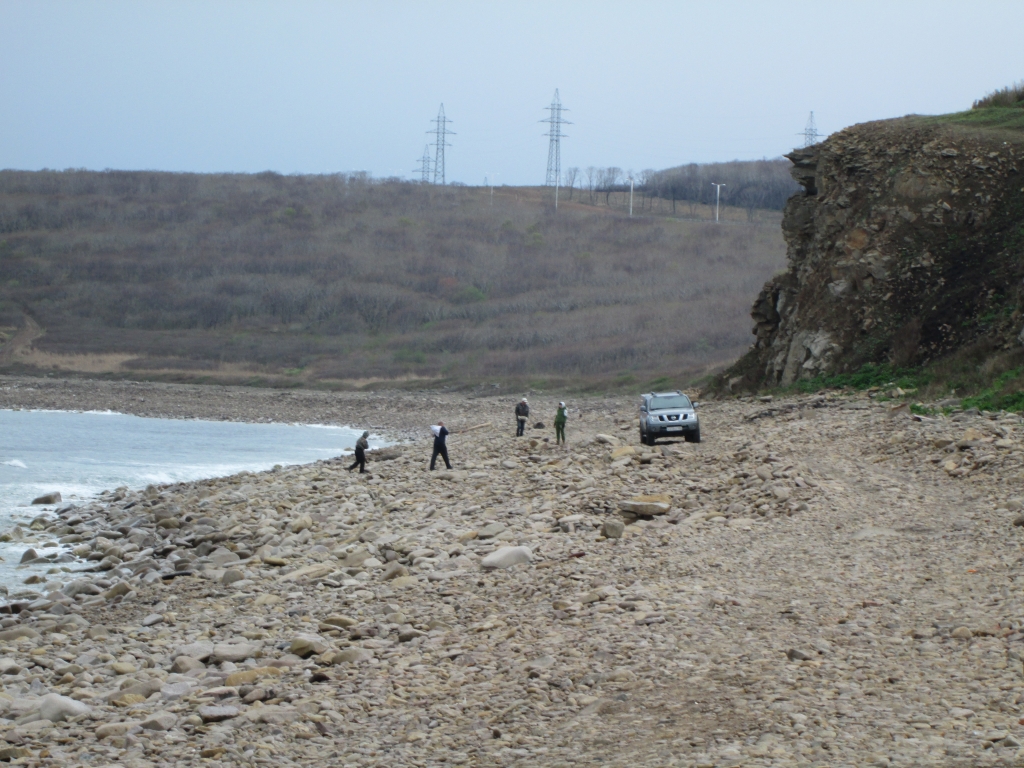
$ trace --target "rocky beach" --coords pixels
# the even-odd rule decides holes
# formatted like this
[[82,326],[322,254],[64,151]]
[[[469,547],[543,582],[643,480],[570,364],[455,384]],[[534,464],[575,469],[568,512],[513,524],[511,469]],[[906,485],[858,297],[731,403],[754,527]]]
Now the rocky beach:
[[[881,392],[732,399],[701,404],[703,443],[639,444],[633,398],[607,397],[571,402],[567,450],[555,446],[551,422],[559,394],[530,393],[532,430],[515,439],[512,407],[520,394],[480,396],[439,392],[338,393],[0,377],[0,408],[111,410],[147,416],[336,424],[376,430],[398,444],[369,454],[369,476],[348,473],[345,459],[177,485],[114,489],[90,502],[60,506],[7,535],[30,543],[40,558],[70,545],[78,561],[11,587],[0,617],[0,760],[32,766],[296,765],[381,766],[783,766],[1012,765],[1023,761],[1024,603],[1020,590],[1024,424],[1016,414],[952,410],[919,416]],[[430,422],[447,422],[453,470],[429,472]]]

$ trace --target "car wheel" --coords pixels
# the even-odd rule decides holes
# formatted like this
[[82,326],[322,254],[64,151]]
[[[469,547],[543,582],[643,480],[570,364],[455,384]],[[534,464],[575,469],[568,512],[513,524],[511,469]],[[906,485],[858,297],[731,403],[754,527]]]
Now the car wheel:
[[700,429],[698,426],[698,429],[686,434],[685,437],[686,442],[699,443],[701,442]]
[[646,444],[646,436],[642,427],[640,427],[639,430],[639,435],[640,441],[642,445]]
[[654,446],[656,441],[656,437],[652,434],[649,433],[647,437],[647,445],[650,446]]

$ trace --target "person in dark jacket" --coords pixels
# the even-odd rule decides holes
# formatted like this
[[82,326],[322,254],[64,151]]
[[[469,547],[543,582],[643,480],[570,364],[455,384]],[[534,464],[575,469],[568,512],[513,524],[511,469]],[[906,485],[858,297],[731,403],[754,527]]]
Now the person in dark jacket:
[[556,435],[556,444],[565,444],[566,440],[565,435],[565,427],[567,420],[567,408],[565,402],[560,402],[554,419],[554,423]]
[[517,421],[517,429],[516,436],[523,436],[526,422],[529,416],[529,406],[526,398],[525,397],[515,406],[515,414]]
[[349,472],[357,466],[360,468],[360,473],[365,473],[365,451],[369,448],[368,443],[369,431],[365,431],[357,441],[355,448],[355,460],[352,465],[348,467]]
[[449,432],[441,421],[431,428],[434,436],[433,450],[430,465],[430,470],[434,470],[437,457],[441,455],[448,470],[452,469],[449,459],[445,440]]

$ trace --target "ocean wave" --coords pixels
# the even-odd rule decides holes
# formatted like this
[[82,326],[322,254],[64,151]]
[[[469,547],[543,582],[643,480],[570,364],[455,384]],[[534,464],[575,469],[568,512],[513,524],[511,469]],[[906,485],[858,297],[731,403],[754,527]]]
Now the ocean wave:
[[25,469],[27,469],[27,465],[20,460],[16,459],[12,459],[12,460],[0,462],[2,465]]

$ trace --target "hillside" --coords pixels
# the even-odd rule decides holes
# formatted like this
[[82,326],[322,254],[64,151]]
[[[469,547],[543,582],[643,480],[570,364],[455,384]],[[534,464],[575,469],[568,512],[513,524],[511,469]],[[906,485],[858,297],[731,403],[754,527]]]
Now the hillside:
[[359,176],[200,175],[141,172],[3,172],[0,176],[0,329],[8,343],[0,349],[0,368],[199,380],[346,385],[400,378],[462,384],[556,381],[575,385],[691,378],[737,357],[750,339],[746,306],[759,285],[784,263],[777,213],[746,225],[744,210],[726,209],[723,225],[658,216],[627,218],[619,211],[567,202],[554,215],[545,190],[508,188],[488,189],[371,181]]
[[1024,366],[1024,290],[1024,165],[1023,109],[995,106],[939,117],[909,117],[854,126],[817,145],[790,153],[794,176],[806,192],[789,200],[782,219],[790,268],[767,283],[754,304],[756,344],[722,379],[729,389],[787,385],[804,380],[834,381],[871,367],[907,376],[934,394],[965,393],[995,383],[994,405],[1021,389]]

